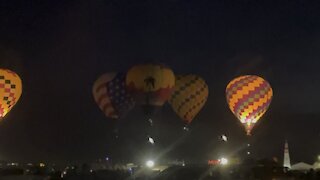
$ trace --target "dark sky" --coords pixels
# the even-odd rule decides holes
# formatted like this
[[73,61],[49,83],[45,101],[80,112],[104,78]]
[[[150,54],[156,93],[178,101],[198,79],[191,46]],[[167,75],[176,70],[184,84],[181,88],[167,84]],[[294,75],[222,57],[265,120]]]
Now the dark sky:
[[[181,122],[167,104],[154,117],[157,124],[153,131],[158,143],[154,151],[163,154],[163,158],[176,158],[194,160],[202,160],[228,154],[237,154],[246,142],[252,142],[253,156],[259,158],[276,156],[282,160],[283,141],[288,138],[292,161],[296,162],[302,160],[312,162],[320,151],[319,139],[320,135],[320,74],[319,70],[320,60],[320,3],[316,1],[294,0],[271,0],[267,1],[247,0],[232,1],[224,0],[205,0],[201,1],[181,0],[142,0],[46,1],[40,0],[20,1],[2,0],[0,4],[0,66],[17,72],[23,79],[24,90],[22,98],[0,125],[0,159],[19,161],[33,161],[46,160],[55,162],[98,159],[107,156],[117,159],[143,159],[144,150],[145,116],[138,107],[120,122],[120,138],[115,141],[113,131],[115,123],[105,117],[94,102],[91,91],[94,80],[103,73],[113,71],[124,72],[134,64],[146,62],[159,62],[170,66],[176,74],[194,73],[203,77],[209,85],[210,95],[207,104],[193,122],[189,133],[183,132]],[[232,78],[245,74],[255,74],[263,77],[269,81],[274,91],[274,97],[269,110],[256,127],[251,138],[247,138],[240,124],[228,109],[224,96],[225,87]],[[228,144],[219,143],[218,136],[226,132],[230,140]]]

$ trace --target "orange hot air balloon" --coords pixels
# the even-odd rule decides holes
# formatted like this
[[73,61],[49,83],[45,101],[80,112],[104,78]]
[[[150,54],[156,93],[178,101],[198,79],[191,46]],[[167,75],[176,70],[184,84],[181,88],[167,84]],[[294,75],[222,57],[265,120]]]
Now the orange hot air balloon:
[[198,114],[205,104],[207,100],[209,91],[208,87],[205,81],[200,77],[196,75],[180,75],[176,77],[176,83],[173,93],[168,102],[172,107],[173,109],[178,115],[186,124],[190,124],[194,117]]
[[173,71],[169,68],[165,66],[157,64],[144,64],[138,65],[132,67],[127,73],[126,79],[126,83],[128,90],[132,92],[138,104],[142,105],[148,109],[146,113],[148,114],[152,111],[152,107],[161,107],[170,97],[174,87],[175,83],[175,77]]
[[262,78],[254,75],[244,75],[246,76],[241,76],[234,79],[227,85],[226,92],[226,99],[228,103],[230,109],[233,113],[240,121],[244,126],[248,136],[250,135],[252,130],[254,126],[267,110],[271,102],[273,94],[273,90],[268,82]]
[[4,117],[13,107],[16,104],[20,97],[22,93],[22,83],[20,78],[15,72],[5,69],[0,69],[0,115],[0,119]]

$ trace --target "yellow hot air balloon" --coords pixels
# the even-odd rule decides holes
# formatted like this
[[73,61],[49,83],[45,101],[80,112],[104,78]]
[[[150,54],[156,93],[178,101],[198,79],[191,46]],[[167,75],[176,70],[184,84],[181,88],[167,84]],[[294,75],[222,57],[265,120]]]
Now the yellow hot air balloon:
[[196,75],[180,75],[176,77],[176,83],[173,94],[172,95],[169,100],[169,104],[171,104],[172,108],[185,123],[188,124],[190,123],[203,107],[207,100],[209,91],[206,82],[200,77]]
[[175,77],[173,71],[169,68],[162,65],[156,64],[143,64],[134,66],[127,72],[126,81],[127,88],[133,93],[137,103],[142,105],[153,106],[162,106],[169,98],[173,90],[175,83]]
[[234,79],[227,85],[226,92],[226,99],[228,103],[229,107],[232,112],[240,121],[244,126],[248,136],[251,134],[251,131],[254,126],[267,110],[271,102],[273,94],[272,88],[268,82],[262,78],[254,75],[244,75],[246,76],[241,76]]
[[17,102],[19,99],[22,93],[22,83],[20,78],[15,72],[5,69],[0,69],[0,115],[0,119],[4,117],[13,107]]

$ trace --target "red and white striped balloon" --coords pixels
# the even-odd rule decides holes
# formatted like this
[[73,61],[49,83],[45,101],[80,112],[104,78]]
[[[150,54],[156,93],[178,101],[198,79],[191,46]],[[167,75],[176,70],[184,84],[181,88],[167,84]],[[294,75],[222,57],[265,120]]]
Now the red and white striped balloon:
[[95,101],[106,116],[110,118],[117,119],[123,117],[127,112],[133,108],[135,103],[134,103],[133,99],[130,95],[126,89],[125,80],[125,76],[124,74],[116,73],[106,73],[99,77],[95,82],[93,88],[93,94]]

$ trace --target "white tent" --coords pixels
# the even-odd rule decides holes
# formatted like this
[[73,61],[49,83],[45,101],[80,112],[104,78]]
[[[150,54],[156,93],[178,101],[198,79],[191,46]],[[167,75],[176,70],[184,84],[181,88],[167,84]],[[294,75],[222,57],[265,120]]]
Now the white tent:
[[315,168],[311,165],[303,162],[298,162],[300,163],[297,163],[293,165],[292,165],[290,170],[305,171],[307,171],[313,168]]
[[314,166],[314,169],[320,169],[320,162],[315,162],[313,166]]

